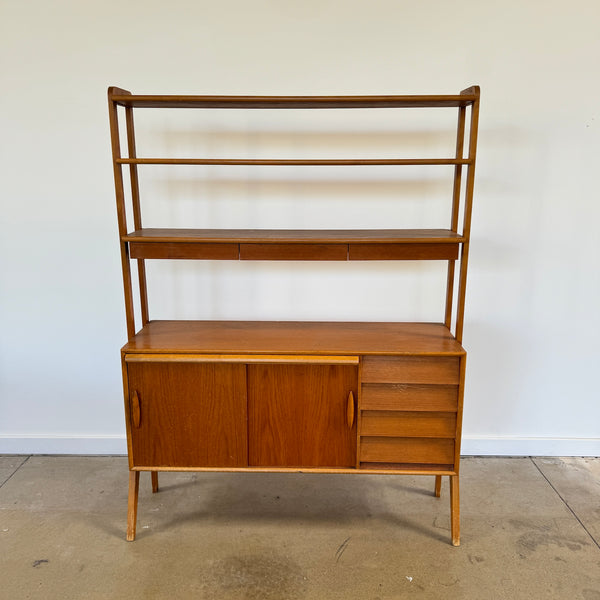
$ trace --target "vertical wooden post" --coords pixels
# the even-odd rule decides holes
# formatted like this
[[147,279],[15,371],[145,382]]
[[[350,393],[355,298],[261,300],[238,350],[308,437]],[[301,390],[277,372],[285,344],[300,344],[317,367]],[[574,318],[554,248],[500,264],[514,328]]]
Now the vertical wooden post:
[[458,295],[457,318],[455,336],[460,344],[462,340],[464,321],[464,311],[470,234],[474,183],[476,148],[477,144],[479,107],[479,87],[475,86],[461,92],[477,95],[471,107],[471,113],[469,137],[469,152],[468,156],[469,162],[467,173],[467,178],[465,196],[465,206],[463,224],[463,235],[466,239],[462,246],[460,262],[460,274]]
[[[140,230],[142,227],[141,211],[137,165],[129,164],[132,202],[134,226],[135,230]],[[141,312],[142,326],[147,324],[149,320],[148,302],[146,276],[145,263],[144,259],[138,259],[137,264],[139,283]],[[127,134],[128,150],[129,158],[136,158],[135,135],[133,113],[133,108],[128,106],[125,110]]]
[[440,475],[436,475],[435,478],[435,487],[434,491],[435,497],[439,498],[441,496],[441,492],[442,476]]
[[157,493],[159,490],[158,476],[158,472],[156,471],[151,471],[152,491],[153,493]]
[[122,168],[116,161],[121,158],[117,105],[111,97],[116,94],[130,94],[130,92],[113,87],[109,87],[108,92],[109,117],[111,141],[117,208],[118,224],[120,243],[125,305],[128,337],[130,340],[135,334],[135,322],[131,276],[128,247],[123,238],[127,232],[127,225]]
[[[451,229],[454,233],[458,231],[458,223],[460,203],[462,176],[462,164],[455,165],[454,177],[451,222]],[[445,326],[451,328],[454,291],[455,259],[448,262],[447,279],[446,304],[445,311]],[[466,107],[459,107],[457,128],[455,157],[458,159],[463,159],[466,112]]]
[[139,479],[140,471],[129,471],[128,511],[127,524],[127,533],[126,535],[127,541],[134,541],[136,533],[137,512],[139,485]]
[[459,495],[459,475],[452,475],[450,478],[450,493],[451,515],[451,530],[452,546],[460,546],[460,518]]

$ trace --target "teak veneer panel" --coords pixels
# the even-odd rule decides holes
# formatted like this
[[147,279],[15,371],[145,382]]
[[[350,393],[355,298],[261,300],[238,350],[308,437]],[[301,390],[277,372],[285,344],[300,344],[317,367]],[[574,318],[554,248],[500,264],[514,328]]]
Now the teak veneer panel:
[[363,244],[350,244],[349,249],[349,260],[454,260],[458,258],[458,244],[439,243],[421,244],[391,243],[382,243],[372,244],[367,243]]
[[455,108],[469,106],[479,99],[479,94],[471,93],[475,90],[467,90],[463,93],[454,95],[394,95],[372,96],[228,96],[184,95],[140,95],[128,94],[118,88],[109,88],[109,96],[112,101],[123,106],[141,108],[219,108],[242,109],[326,109],[349,108],[435,108],[442,107]]
[[236,467],[247,466],[247,422],[246,365],[170,363],[126,363],[131,412],[132,399],[135,393],[139,404],[139,426],[130,418],[132,462],[134,466],[184,467],[190,465]]
[[129,249],[131,258],[150,259],[201,259],[224,260],[239,260],[239,245],[227,243],[203,243],[181,242],[129,242]]
[[388,463],[366,462],[361,462],[359,466],[360,470],[365,471],[373,471],[378,473],[382,473],[400,471],[404,474],[415,473],[413,474],[430,475],[434,474],[447,475],[451,475],[455,473],[453,464],[436,464],[414,463]]
[[361,406],[362,410],[407,411],[458,411],[458,385],[418,384],[368,384],[363,383],[361,393]]
[[270,365],[248,364],[248,421],[249,465],[271,467],[350,467],[356,465],[356,424],[350,428],[347,423],[347,405],[349,393],[357,394],[358,378],[358,367],[337,365]]
[[378,322],[372,323],[350,322],[244,321],[150,321],[121,350],[126,353],[203,354],[239,354],[360,355],[383,354],[430,356],[464,356],[464,350],[443,324],[427,323],[394,323]]
[[288,229],[186,229],[164,228],[143,228],[124,235],[122,241],[146,243],[154,242],[193,243],[275,243],[308,243],[325,244],[329,243],[354,244],[382,243],[401,244],[426,244],[435,243],[455,245],[466,240],[463,236],[449,229],[307,229],[300,230]]
[[348,247],[344,244],[320,244],[316,243],[312,244],[294,243],[283,244],[279,243],[273,243],[269,244],[240,244],[240,260],[320,260],[343,261],[347,260],[348,254]]
[[450,464],[454,463],[454,439],[397,438],[386,437],[360,437],[360,462],[390,463]]
[[374,357],[368,356],[363,359],[362,383],[404,383],[427,384],[459,384],[459,357],[445,357],[427,358],[411,356],[407,357],[400,357],[384,356]]
[[432,438],[453,438],[456,433],[456,413],[401,412],[391,411],[362,411],[360,435],[365,436],[417,437]]

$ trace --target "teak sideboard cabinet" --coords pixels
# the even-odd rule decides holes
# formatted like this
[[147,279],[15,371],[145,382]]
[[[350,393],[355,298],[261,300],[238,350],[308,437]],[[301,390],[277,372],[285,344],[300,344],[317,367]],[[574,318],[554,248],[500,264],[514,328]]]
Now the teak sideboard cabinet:
[[[152,491],[158,491],[158,471],[225,471],[414,474],[435,476],[434,495],[440,496],[442,475],[450,477],[451,543],[459,546],[459,464],[466,353],[461,344],[462,340],[479,109],[479,88],[475,85],[455,95],[389,96],[270,96],[183,96],[137,95],[112,86],[108,89],[109,112],[128,339],[122,355],[129,470],[127,540],[135,538],[140,471],[152,472]],[[138,165],[207,165],[450,165],[454,172],[447,229],[379,229],[375,230],[151,229],[142,226]],[[158,321],[149,319],[145,261],[151,259],[270,260],[439,260],[447,262],[445,312],[439,323],[178,321]],[[435,158],[301,159],[179,158],[137,157],[133,109],[157,108],[236,109],[405,109],[414,108],[455,109],[457,113],[455,156]],[[131,260],[136,260],[142,329],[135,326]],[[133,220],[133,230],[126,224],[129,205]],[[128,171],[127,193],[123,173]]]

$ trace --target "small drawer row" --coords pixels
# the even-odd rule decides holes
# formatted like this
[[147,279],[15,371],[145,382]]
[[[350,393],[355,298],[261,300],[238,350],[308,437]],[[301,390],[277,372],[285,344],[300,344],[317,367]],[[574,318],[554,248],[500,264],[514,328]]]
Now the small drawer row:
[[129,243],[130,258],[155,259],[201,259],[224,260],[314,260],[324,261],[369,260],[455,260],[458,256],[458,243],[282,243],[176,242],[153,241],[133,241]]
[[359,464],[361,468],[400,468],[419,467],[425,469],[452,469],[455,461],[455,442],[457,426],[460,372],[460,357],[378,356],[364,358],[362,369],[361,406],[359,437]]

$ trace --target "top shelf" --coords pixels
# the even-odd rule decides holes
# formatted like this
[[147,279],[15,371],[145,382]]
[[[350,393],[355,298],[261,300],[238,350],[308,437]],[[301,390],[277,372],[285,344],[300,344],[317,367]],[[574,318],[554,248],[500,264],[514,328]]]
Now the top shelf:
[[402,108],[465,107],[473,104],[479,97],[479,86],[474,86],[457,95],[395,95],[373,96],[210,96],[188,95],[134,95],[118,88],[109,87],[109,98],[118,105],[138,108],[203,108],[244,109],[335,109],[358,108]]

